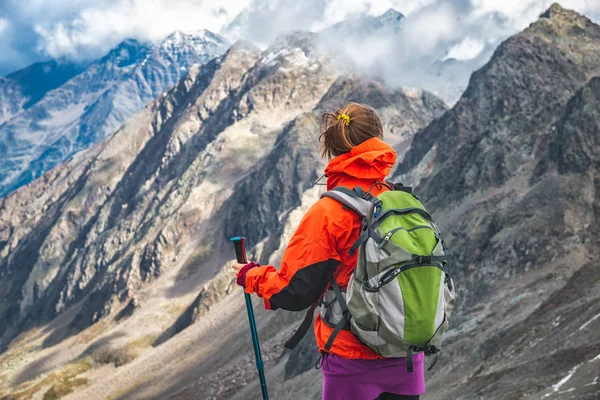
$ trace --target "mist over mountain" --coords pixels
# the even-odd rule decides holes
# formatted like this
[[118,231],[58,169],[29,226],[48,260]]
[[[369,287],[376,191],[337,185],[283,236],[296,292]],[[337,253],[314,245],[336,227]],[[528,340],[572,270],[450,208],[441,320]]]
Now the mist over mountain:
[[[317,34],[315,38],[321,51],[333,59],[338,69],[384,80],[389,86],[402,87],[417,87],[425,89],[444,99],[449,105],[456,102],[466,87],[470,74],[488,60],[493,50],[492,46],[484,46],[474,54],[466,59],[458,60],[447,56],[459,56],[450,51],[464,39],[450,34],[448,40],[442,40],[440,36],[444,36],[445,32],[430,32],[422,31],[422,27],[434,22],[437,16],[431,16],[429,11],[407,17],[395,9],[390,9],[379,15],[356,14],[332,25],[320,28],[314,27],[309,15],[305,15],[307,22],[303,25],[296,21],[288,28],[297,30],[314,29]],[[275,32],[281,28],[279,18],[292,17],[281,10],[282,16],[267,8],[263,15],[256,9],[240,13],[222,32],[225,36],[233,38],[249,37],[259,42],[267,41],[269,29]],[[256,24],[263,20],[267,25],[273,25],[260,35]],[[444,27],[448,21],[442,21]]]

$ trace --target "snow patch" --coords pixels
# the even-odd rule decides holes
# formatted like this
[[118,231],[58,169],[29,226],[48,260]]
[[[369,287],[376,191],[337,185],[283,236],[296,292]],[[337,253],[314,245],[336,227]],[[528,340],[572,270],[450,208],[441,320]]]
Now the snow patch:
[[584,385],[584,387],[593,386],[598,384],[599,377],[598,376],[593,379],[595,380],[589,383]]
[[587,362],[590,363],[597,361],[600,361],[600,354],[597,355],[597,356],[592,359]]
[[567,375],[558,382],[552,386],[554,392],[558,392],[561,387],[570,380],[580,366],[581,365],[578,365],[571,369]]
[[168,53],[173,54],[181,53],[184,54],[189,54],[190,50],[194,51],[198,54],[211,54],[217,48],[224,45],[223,42],[206,30],[198,30],[200,31],[189,32],[175,31],[164,39],[160,44],[161,48]]
[[569,388],[571,389],[566,389],[568,390],[558,392],[558,394],[563,394],[567,393],[572,392],[576,389],[574,388]]
[[422,89],[418,88],[405,88],[407,89],[403,89],[405,96],[411,99],[418,99],[422,97],[423,93]]
[[266,66],[274,66],[278,64],[284,64],[279,68],[284,72],[288,72],[297,69],[305,68],[312,72],[317,70],[319,68],[319,64],[314,60],[310,59],[301,48],[284,48],[278,51],[271,52],[264,56],[261,63]]
[[600,318],[600,313],[599,313],[592,318],[581,326],[579,327],[578,331],[580,331],[584,329],[590,324],[597,319]]

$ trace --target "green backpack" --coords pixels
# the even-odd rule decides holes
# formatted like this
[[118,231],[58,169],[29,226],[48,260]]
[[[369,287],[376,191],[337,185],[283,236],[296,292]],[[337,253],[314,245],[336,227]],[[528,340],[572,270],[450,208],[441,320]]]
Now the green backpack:
[[[381,183],[393,189],[374,196],[358,187],[352,190],[339,186],[321,196],[331,198],[359,214],[363,218],[360,236],[350,250],[351,255],[358,251],[358,262],[347,288],[343,291],[333,279],[331,287],[311,310],[319,306],[322,320],[334,329],[325,347],[327,352],[341,329],[349,329],[366,345],[383,357],[407,357],[407,370],[412,373],[412,354],[419,352],[438,355],[442,342],[442,335],[447,329],[455,298],[454,284],[449,274],[449,257],[441,233],[429,214],[409,187]],[[292,348],[299,340],[293,337],[285,347]]]

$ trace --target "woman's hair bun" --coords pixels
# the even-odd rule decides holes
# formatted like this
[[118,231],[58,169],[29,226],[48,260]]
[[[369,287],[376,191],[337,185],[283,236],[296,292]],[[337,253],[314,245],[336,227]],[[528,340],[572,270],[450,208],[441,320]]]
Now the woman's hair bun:
[[373,137],[383,138],[383,127],[380,119],[374,109],[366,105],[355,103],[350,103],[332,112],[324,113],[321,119],[321,131],[319,139],[321,143],[322,155],[326,156],[330,159],[345,153],[349,152],[352,148]]

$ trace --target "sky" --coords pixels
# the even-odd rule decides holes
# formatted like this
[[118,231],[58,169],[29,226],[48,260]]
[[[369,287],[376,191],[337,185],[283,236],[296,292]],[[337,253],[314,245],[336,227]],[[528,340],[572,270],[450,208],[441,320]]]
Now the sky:
[[[525,28],[552,4],[552,0],[285,0],[10,0],[0,0],[0,76],[40,60],[62,57],[77,60],[86,60],[100,57],[125,38],[134,38],[145,41],[156,41],[176,30],[191,31],[204,28],[212,31],[227,33],[233,41],[241,35],[263,48],[282,32],[293,30],[319,30],[345,19],[365,14],[378,15],[393,7],[408,17],[410,34],[406,38],[405,49],[422,53],[439,48],[439,42],[451,43],[444,57],[465,60],[476,58],[486,48]],[[584,14],[596,22],[600,22],[600,0],[563,0],[560,4]],[[238,25],[225,29],[237,17]]]

